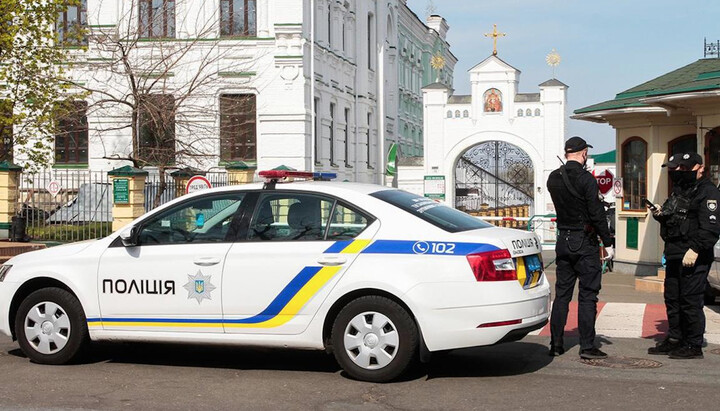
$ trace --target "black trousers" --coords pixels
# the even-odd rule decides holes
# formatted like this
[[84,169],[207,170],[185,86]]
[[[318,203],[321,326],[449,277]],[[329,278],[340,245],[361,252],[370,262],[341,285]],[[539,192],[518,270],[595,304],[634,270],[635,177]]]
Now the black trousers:
[[682,267],[682,260],[674,259],[668,260],[666,264],[666,276],[664,284],[664,296],[669,326],[668,337],[679,340],[685,343],[697,347],[701,347],[703,343],[703,336],[705,329],[705,316],[703,311],[705,291],[708,273],[713,260],[712,253],[703,252],[699,257],[694,267]]
[[580,338],[580,349],[588,349],[594,347],[598,294],[601,288],[602,267],[599,252],[599,244],[597,238],[594,234],[587,234],[581,231],[561,231],[556,246],[557,264],[555,291],[555,299],[553,303],[551,317],[551,344],[558,346],[563,345],[563,334],[576,281],[579,281],[578,323]]

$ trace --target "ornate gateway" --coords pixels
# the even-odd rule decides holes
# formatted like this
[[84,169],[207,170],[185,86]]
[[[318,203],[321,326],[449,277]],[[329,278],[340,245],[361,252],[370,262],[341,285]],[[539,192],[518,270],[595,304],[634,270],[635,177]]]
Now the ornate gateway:
[[534,186],[534,170],[532,161],[527,153],[512,144],[500,141],[490,141],[478,145],[468,150],[458,161],[455,172],[455,181],[456,207],[473,215],[525,217],[532,213],[534,198],[533,190]]

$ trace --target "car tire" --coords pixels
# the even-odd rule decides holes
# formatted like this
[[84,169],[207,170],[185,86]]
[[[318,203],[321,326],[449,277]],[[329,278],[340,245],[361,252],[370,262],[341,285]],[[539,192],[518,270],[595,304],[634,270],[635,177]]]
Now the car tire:
[[334,356],[341,367],[351,378],[371,382],[387,382],[395,379],[404,373],[416,362],[419,342],[417,325],[409,313],[395,301],[381,296],[364,296],[351,301],[337,315],[332,328],[332,340]]
[[22,351],[31,361],[42,364],[58,365],[76,361],[89,343],[88,327],[83,309],[78,299],[68,291],[58,288],[43,288],[32,293],[25,298],[20,305],[15,318],[15,334]]

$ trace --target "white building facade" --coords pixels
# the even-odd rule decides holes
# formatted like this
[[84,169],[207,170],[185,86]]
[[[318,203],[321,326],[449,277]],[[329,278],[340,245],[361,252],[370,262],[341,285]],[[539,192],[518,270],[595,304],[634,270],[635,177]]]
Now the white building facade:
[[[74,84],[67,97],[73,107],[55,140],[54,168],[109,170],[133,163],[132,158],[151,168],[164,158],[157,153],[171,152],[165,166],[190,167],[202,170],[222,169],[225,164],[241,161],[261,171],[282,165],[298,169],[336,172],[341,180],[383,183],[385,158],[390,142],[398,142],[399,104],[398,30],[399,19],[416,18],[413,24],[423,28],[425,36],[441,39],[443,53],[451,56],[443,37],[419,21],[402,0],[383,2],[375,0],[85,0],[80,7],[70,7],[57,24],[61,32],[76,23],[88,26],[88,39],[70,45],[73,64],[68,67],[68,76]],[[161,123],[159,130],[145,125]],[[17,164],[27,160],[15,155]]]

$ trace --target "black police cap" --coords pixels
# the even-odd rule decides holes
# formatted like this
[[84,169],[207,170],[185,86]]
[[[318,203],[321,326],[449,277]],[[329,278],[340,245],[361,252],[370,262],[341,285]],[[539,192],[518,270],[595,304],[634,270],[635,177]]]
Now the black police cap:
[[697,164],[703,165],[703,161],[702,156],[696,153],[692,152],[693,153],[680,153],[672,155],[670,157],[666,163],[661,166],[663,167],[676,168],[680,166],[683,166],[691,170]]
[[579,152],[587,148],[593,148],[593,146],[588,144],[584,139],[578,136],[574,136],[569,139],[565,142],[565,153],[574,153]]

